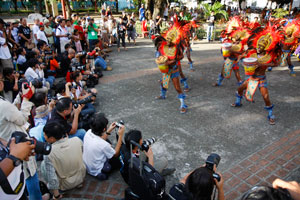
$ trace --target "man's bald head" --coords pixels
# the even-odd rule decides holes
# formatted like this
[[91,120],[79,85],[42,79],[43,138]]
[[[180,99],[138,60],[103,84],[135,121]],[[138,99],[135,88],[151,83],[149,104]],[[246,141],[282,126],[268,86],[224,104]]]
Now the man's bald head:
[[68,49],[68,54],[69,58],[74,58],[75,56],[75,50],[71,48]]

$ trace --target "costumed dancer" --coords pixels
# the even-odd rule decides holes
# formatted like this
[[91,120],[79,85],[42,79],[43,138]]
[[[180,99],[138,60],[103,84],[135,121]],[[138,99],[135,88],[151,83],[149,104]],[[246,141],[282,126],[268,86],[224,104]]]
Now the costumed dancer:
[[183,54],[177,52],[180,51],[177,46],[180,42],[181,38],[181,28],[176,21],[172,27],[162,36],[158,36],[154,41],[157,48],[156,55],[156,62],[159,68],[162,73],[162,78],[160,87],[161,89],[161,94],[156,99],[165,99],[167,90],[168,89],[170,80],[171,80],[178,94],[178,98],[180,102],[180,113],[185,113],[187,110],[187,106],[184,101],[186,97],[181,88],[179,78],[180,74],[179,72],[179,68],[176,63],[183,58]]
[[280,32],[275,30],[274,27],[269,26],[265,29],[261,29],[257,33],[253,32],[253,34],[249,39],[248,43],[249,49],[246,56],[243,60],[244,67],[246,76],[248,77],[246,81],[239,87],[236,93],[236,98],[235,103],[231,105],[235,107],[240,107],[243,96],[244,91],[246,90],[245,94],[245,98],[249,101],[253,101],[254,94],[258,86],[260,91],[265,102],[265,108],[268,112],[268,119],[270,124],[273,125],[275,124],[275,117],[273,113],[273,109],[274,105],[271,103],[267,87],[267,81],[265,72],[268,67],[274,67],[278,64],[281,52],[278,45],[283,38],[283,35],[280,34]]
[[296,76],[294,69],[294,66],[291,61],[291,53],[292,51],[298,43],[298,39],[300,36],[300,29],[299,20],[293,20],[292,22],[287,24],[284,28],[285,37],[283,41],[282,39],[282,52],[280,66],[284,66],[288,65],[288,67],[290,71],[290,75],[292,76]]
[[238,57],[242,54],[244,53],[244,46],[246,43],[250,35],[250,30],[246,29],[248,28],[242,28],[243,24],[239,17],[238,16],[233,18],[228,22],[226,29],[222,34],[223,38],[224,38],[221,51],[224,58],[224,62],[222,68],[222,70],[218,77],[218,79],[214,86],[220,86],[225,78],[229,79],[231,77],[232,69],[234,72],[239,86],[243,83],[243,82],[240,76],[239,67]]

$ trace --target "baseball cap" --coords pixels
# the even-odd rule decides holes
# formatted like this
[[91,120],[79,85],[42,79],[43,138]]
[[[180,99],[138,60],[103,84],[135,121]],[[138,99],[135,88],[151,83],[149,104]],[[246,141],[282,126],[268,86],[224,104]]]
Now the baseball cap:
[[49,21],[50,20],[46,19],[44,20],[44,24],[49,23]]
[[41,22],[40,21],[39,27],[43,27],[45,25]]

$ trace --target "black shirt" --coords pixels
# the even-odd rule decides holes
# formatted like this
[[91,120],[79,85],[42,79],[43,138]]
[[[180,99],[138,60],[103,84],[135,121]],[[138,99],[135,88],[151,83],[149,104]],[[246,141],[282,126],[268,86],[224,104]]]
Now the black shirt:
[[127,16],[124,16],[123,18],[122,16],[123,22],[122,24],[125,26],[127,25],[128,21],[128,20]]
[[[20,27],[19,25],[18,34],[22,34],[28,39],[30,39],[30,35],[31,31],[29,27],[27,26],[25,27],[21,25]],[[21,46],[25,46],[24,45],[26,41],[27,40],[24,40],[21,36],[19,42]]]
[[11,81],[7,79],[5,79],[4,82],[4,90],[6,93],[10,91],[12,91],[12,99],[13,101],[16,97],[18,93],[18,91],[15,91],[13,90],[15,82],[14,80],[12,81]]
[[189,200],[189,196],[187,192],[185,190],[184,185],[183,183],[179,183],[174,185],[173,186],[170,190],[169,192],[169,196],[173,197],[172,198],[172,199],[179,200]]
[[214,26],[215,16],[210,16],[208,20],[209,20],[208,26],[209,25],[210,26]]
[[67,121],[67,119],[66,119],[57,112],[56,108],[55,107],[52,111],[50,116],[47,122],[57,122],[61,124],[64,128],[64,132],[69,134],[72,128],[72,127]]
[[61,66],[60,64],[61,68],[61,72],[62,71],[64,75],[69,71],[67,70],[71,70],[70,65],[71,67],[71,59],[67,56],[63,56],[62,60],[61,61]]
[[117,31],[119,35],[125,34],[126,31],[125,26],[125,25],[118,23],[117,26]]
[[127,31],[133,31],[133,24],[131,23],[130,22],[127,26]]

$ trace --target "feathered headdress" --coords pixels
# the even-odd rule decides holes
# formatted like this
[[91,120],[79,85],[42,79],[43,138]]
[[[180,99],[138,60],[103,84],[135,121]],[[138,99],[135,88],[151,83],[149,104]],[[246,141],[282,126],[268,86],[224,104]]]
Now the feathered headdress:
[[226,27],[225,31],[228,33],[230,33],[235,29],[239,27],[243,27],[243,21],[242,21],[240,16],[236,16],[231,18],[230,19],[227,24]]
[[171,28],[168,29],[168,30],[161,34],[167,41],[172,43],[175,44],[179,44],[183,34],[184,34],[183,28],[182,27],[177,18],[178,17],[174,17],[174,21],[173,21],[174,23]]
[[288,23],[283,29],[285,33],[288,37],[296,37],[294,38],[300,37],[300,19],[296,19],[291,22],[288,22]]
[[273,26],[268,25],[266,28],[262,29],[257,29],[257,31],[252,33],[253,35],[249,38],[248,45],[251,49],[252,48],[256,49],[262,46],[265,51],[271,51],[275,49],[276,45],[280,43],[280,41],[284,39],[284,38],[280,31],[278,30]]
[[232,39],[237,41],[241,41],[241,42],[243,45],[246,44],[246,43],[248,39],[251,35],[251,31],[249,29],[241,27],[236,27],[238,28],[234,28],[234,29],[229,35]]

